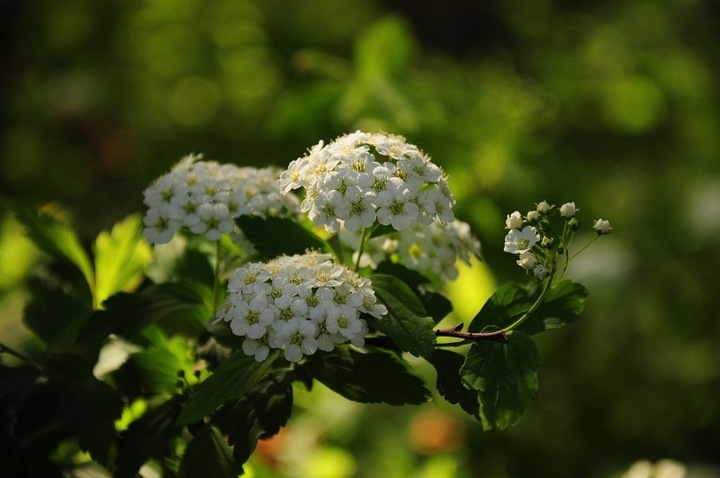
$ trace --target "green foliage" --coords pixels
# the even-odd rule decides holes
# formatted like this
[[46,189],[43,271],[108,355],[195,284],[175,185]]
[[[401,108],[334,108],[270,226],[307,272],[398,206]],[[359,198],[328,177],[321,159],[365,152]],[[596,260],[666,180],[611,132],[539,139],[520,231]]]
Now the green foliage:
[[304,365],[310,376],[322,383],[332,390],[350,400],[365,403],[386,403],[392,405],[414,404],[418,405],[427,401],[429,397],[429,391],[422,385],[422,381],[410,373],[406,366],[386,353],[361,353],[353,350],[331,352],[320,360],[313,358]]
[[472,346],[460,371],[463,385],[472,390],[476,390],[479,403],[479,418],[485,430],[498,429],[502,430],[517,423],[522,416],[527,401],[535,398],[538,390],[538,370],[540,362],[539,353],[535,344],[528,336],[514,330],[509,336],[508,343],[488,342],[478,342]]

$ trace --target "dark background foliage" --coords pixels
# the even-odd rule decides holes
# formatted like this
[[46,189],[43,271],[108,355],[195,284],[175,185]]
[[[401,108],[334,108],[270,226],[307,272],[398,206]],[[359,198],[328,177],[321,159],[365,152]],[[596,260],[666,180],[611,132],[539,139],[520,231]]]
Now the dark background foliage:
[[[413,440],[426,408],[402,410],[371,406],[352,413],[342,431],[325,430],[324,449],[355,462],[358,476],[397,476],[384,453],[405,451],[407,469],[427,468],[449,455],[462,476],[606,476],[642,459],[673,459],[696,467],[719,464],[715,444],[720,438],[720,376],[717,266],[720,262],[720,11],[716,2],[698,0],[569,2],[565,1],[331,1],[236,0],[232,2],[177,1],[5,0],[0,3],[0,185],[4,198],[62,209],[87,240],[130,212],[141,210],[141,190],[188,152],[202,152],[210,159],[244,165],[286,164],[317,142],[357,129],[381,129],[406,136],[446,169],[458,201],[458,217],[470,223],[483,244],[485,260],[497,283],[522,275],[502,249],[504,215],[518,208],[524,212],[542,199],[557,203],[575,200],[586,226],[597,217],[610,218],[616,231],[577,260],[569,274],[589,286],[591,295],[582,321],[542,339],[541,394],[518,427],[502,433],[481,433],[475,423],[450,414],[457,443],[430,454]],[[27,340],[18,326],[23,281],[36,259],[3,211],[0,336],[16,344]],[[487,293],[465,290],[467,298]],[[310,409],[307,420],[322,418]]]

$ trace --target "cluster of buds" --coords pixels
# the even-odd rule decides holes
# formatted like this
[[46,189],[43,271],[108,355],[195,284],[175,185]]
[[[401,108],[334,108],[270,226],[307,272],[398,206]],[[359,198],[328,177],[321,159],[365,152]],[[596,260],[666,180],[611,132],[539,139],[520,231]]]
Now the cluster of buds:
[[[568,250],[579,224],[576,215],[579,211],[574,202],[567,202],[558,207],[543,201],[523,216],[518,210],[506,216],[506,227],[509,231],[505,238],[504,251],[519,256],[516,262],[520,267],[534,275],[537,279],[542,280],[546,278],[557,269],[557,265],[561,258],[565,258],[566,264],[568,259]],[[599,236],[608,234],[612,229],[608,220],[598,219],[594,221],[593,228]]]

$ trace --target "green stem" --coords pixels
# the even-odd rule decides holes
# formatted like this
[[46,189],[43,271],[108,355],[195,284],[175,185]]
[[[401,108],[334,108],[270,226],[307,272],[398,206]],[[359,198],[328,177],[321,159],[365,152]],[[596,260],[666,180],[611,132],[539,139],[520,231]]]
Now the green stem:
[[370,228],[362,228],[361,233],[360,244],[358,250],[358,255],[354,267],[354,271],[357,272],[360,266],[359,266],[362,255],[364,251],[365,245],[369,238],[369,237],[374,229],[374,226]]
[[33,365],[37,364],[32,360],[21,353],[13,349],[2,343],[0,343],[0,354],[5,353],[14,357],[20,360],[28,363]]
[[214,279],[212,301],[212,313],[213,317],[214,317],[218,309],[219,292],[220,282],[220,253],[221,249],[220,242],[219,239],[216,243],[216,261],[214,269]]
[[542,291],[535,301],[527,311],[518,319],[510,325],[501,330],[509,332],[521,325],[524,321],[528,319],[533,312],[541,305],[543,301],[545,296],[549,290],[553,281],[554,277],[554,273],[551,273],[548,277]]

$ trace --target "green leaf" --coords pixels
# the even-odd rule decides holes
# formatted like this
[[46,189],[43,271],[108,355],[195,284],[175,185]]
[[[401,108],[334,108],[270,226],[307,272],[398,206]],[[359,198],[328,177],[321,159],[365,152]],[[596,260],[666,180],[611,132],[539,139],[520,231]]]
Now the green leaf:
[[93,459],[103,464],[107,462],[110,446],[115,436],[115,421],[120,418],[123,408],[123,402],[118,394],[104,382],[93,379],[71,384],[60,398],[60,410],[63,410],[68,418],[68,425],[72,430],[77,438],[81,449],[90,453]]
[[121,435],[118,446],[117,467],[113,476],[117,478],[134,478],[143,464],[151,458],[162,458],[170,453],[171,439],[180,435],[182,427],[175,424],[181,409],[175,398],[164,402],[158,406],[147,411],[138,419],[130,424],[126,431]]
[[26,366],[12,367],[0,366],[0,399],[15,393],[23,394],[27,392],[35,386],[37,380],[41,374],[39,370],[35,368]]
[[95,304],[101,304],[109,297],[117,292],[130,290],[138,286],[142,280],[142,273],[149,264],[152,258],[151,248],[142,236],[143,223],[139,215],[131,215],[114,225],[110,232],[102,231],[96,239],[94,248],[95,256]]
[[26,227],[27,234],[39,248],[58,260],[68,262],[76,267],[81,273],[85,279],[91,292],[94,290],[95,280],[91,260],[75,233],[70,227],[51,216],[22,207],[15,207],[14,211],[18,220]]
[[509,342],[505,344],[492,341],[480,341],[473,344],[460,371],[463,383],[466,387],[477,391],[480,404],[479,415],[484,430],[504,429],[517,423],[523,414],[526,401],[535,398],[538,390],[538,371],[540,360],[538,349],[530,337],[517,331],[508,335]]
[[266,361],[259,363],[241,351],[235,353],[221,364],[209,378],[199,384],[184,408],[178,420],[178,424],[183,425],[195,422],[212,413],[220,406],[230,401],[240,398],[253,389],[256,385],[272,368],[273,356],[269,357]]
[[117,293],[104,302],[104,310],[96,311],[88,321],[86,326],[79,335],[78,340],[80,344],[104,341],[108,335],[114,334],[136,341],[138,333],[148,325],[155,324],[170,332],[195,335],[203,331],[205,324],[211,317],[211,313],[204,297],[205,290],[190,284],[161,284],[147,287],[136,293]]
[[433,353],[436,338],[433,328],[435,324],[434,320],[427,315],[421,302],[407,285],[393,276],[381,274],[375,274],[370,277],[373,288],[378,298],[388,309],[388,314],[378,319],[373,322],[380,331],[390,337],[400,349],[415,355],[429,359]]
[[277,434],[286,423],[292,413],[293,397],[292,383],[296,377],[295,370],[280,370],[265,377],[252,392],[243,397],[232,405],[225,407],[214,416],[214,423],[219,424],[220,429],[227,433],[229,442],[233,447],[233,455],[237,463],[245,463],[255,449],[258,438],[267,438]]
[[436,386],[439,393],[450,403],[455,404],[459,404],[464,411],[473,416],[478,417],[478,411],[479,405],[477,392],[466,387],[463,383],[461,376],[460,371],[465,361],[465,357],[458,353],[442,349],[438,349],[434,351],[431,363],[435,367],[437,374]]
[[394,16],[388,16],[380,20],[376,21],[359,36],[355,46],[356,66],[361,76],[367,78],[375,78],[400,77],[402,73],[407,67],[414,54],[415,47],[412,33],[408,25],[402,18]]
[[336,351],[326,354],[319,354],[311,356],[304,367],[312,377],[347,399],[363,403],[384,403],[392,405],[421,404],[429,399],[430,394],[420,379],[409,372],[405,365],[387,353],[361,353],[350,349],[346,350],[336,349]]
[[[588,291],[583,285],[567,280],[562,280],[552,286],[545,296],[541,305],[516,329],[530,335],[545,331],[563,328],[569,323],[576,320],[583,311]],[[541,284],[535,282],[526,287],[513,283],[509,283],[504,285],[495,292],[472,321],[468,328],[469,332],[480,332],[489,327],[494,329],[507,327],[513,323],[529,309],[541,293]]]
[[68,330],[72,324],[87,317],[90,312],[89,304],[85,305],[63,290],[61,286],[53,283],[46,279],[34,278],[29,281],[27,286],[30,293],[30,298],[24,310],[23,321],[28,328],[38,337],[47,343],[51,342]]
[[124,393],[135,396],[145,393],[154,393],[159,394],[176,392],[179,378],[177,374],[180,370],[186,370],[187,365],[167,347],[154,347],[149,349],[130,355],[124,364],[112,374],[113,380]]
[[233,460],[232,453],[224,439],[216,429],[210,426],[203,426],[194,436],[188,445],[183,456],[178,473],[178,478],[195,478],[200,477],[235,478],[242,472]]
[[236,219],[237,224],[248,239],[261,255],[269,259],[282,255],[304,254],[309,249],[323,252],[332,253],[332,249],[327,242],[292,219],[283,217],[271,217],[263,218],[255,216],[241,216]]

